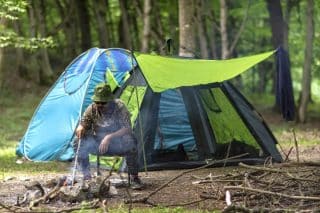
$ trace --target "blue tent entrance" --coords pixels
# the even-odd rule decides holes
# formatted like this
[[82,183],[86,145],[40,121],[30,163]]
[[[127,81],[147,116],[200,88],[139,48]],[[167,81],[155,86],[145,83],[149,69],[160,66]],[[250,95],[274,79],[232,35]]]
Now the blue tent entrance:
[[104,49],[92,48],[78,57],[69,65],[46,95],[36,110],[31,120],[28,128],[17,149],[17,154],[24,156],[28,159],[35,161],[41,161],[60,160],[65,161],[73,158],[73,151],[72,142],[74,135],[74,131],[78,123],[80,116],[85,109],[91,102],[90,98],[93,93],[94,88],[97,83],[106,81],[106,70],[110,70],[117,81],[122,84],[126,75],[132,68],[132,62],[130,52],[123,49],[113,48],[115,49]]

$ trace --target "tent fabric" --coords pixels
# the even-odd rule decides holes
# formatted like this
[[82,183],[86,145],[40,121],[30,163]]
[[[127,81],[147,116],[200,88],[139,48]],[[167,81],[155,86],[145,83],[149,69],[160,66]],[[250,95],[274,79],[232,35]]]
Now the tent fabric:
[[[281,161],[281,157],[276,148],[276,141],[261,118],[256,116],[256,113],[236,89],[228,85],[225,80],[235,76],[274,53],[274,51],[247,57],[222,61],[173,58],[141,54],[136,56],[137,61],[132,58],[132,54],[126,50],[117,48],[107,49],[92,48],[75,59],[65,70],[41,102],[34,114],[23,138],[17,148],[16,153],[34,161],[64,160],[71,160],[75,154],[72,145],[75,129],[83,112],[91,102],[91,97],[97,84],[101,82],[108,82],[114,85],[114,94],[123,100],[131,114],[131,120],[134,132],[138,140],[138,148],[140,167],[166,168],[157,164],[161,161],[173,168],[173,165],[180,165],[174,168],[182,168],[203,164],[208,159],[218,159],[225,156],[228,145],[232,143],[236,147],[229,149],[236,153],[246,151],[240,147],[245,147],[253,153],[260,148],[267,156],[271,156],[277,161]],[[168,159],[167,152],[175,153],[174,159]],[[171,163],[180,160],[181,164]]]
[[206,60],[196,59],[176,58],[153,55],[136,53],[135,57],[148,83],[154,92],[161,92],[168,89],[172,89],[184,86],[204,85],[209,83],[222,82],[230,79],[242,73],[251,67],[267,58],[276,51],[270,51],[268,52],[240,58],[224,60]]
[[26,132],[16,150],[17,155],[25,156],[27,158],[34,161],[42,161],[59,160],[63,161],[72,159],[74,153],[72,145],[72,141],[75,129],[82,113],[91,102],[91,98],[96,84],[105,81],[105,74],[108,69],[112,72],[115,80],[121,84],[126,75],[132,68],[132,62],[130,52],[120,49],[104,49],[92,48],[78,57],[69,65],[46,95],[36,110],[30,122]]

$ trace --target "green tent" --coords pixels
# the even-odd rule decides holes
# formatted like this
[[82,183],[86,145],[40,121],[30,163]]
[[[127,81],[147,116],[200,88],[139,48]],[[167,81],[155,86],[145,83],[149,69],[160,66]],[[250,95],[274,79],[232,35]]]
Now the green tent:
[[[231,156],[247,153],[247,155],[240,160],[249,163],[265,162],[266,158],[271,158],[277,162],[281,162],[282,158],[276,147],[277,141],[261,116],[244,97],[228,80],[238,75],[272,55],[275,51],[236,59],[222,60],[205,60],[167,57],[137,53],[134,56],[138,65],[131,71],[130,76],[124,84],[115,91],[116,95],[126,103],[132,115],[134,130],[139,142],[139,156],[141,169],[155,170],[164,169],[188,168],[203,165],[207,160],[222,159]],[[240,161],[236,159],[227,163],[234,163]]]

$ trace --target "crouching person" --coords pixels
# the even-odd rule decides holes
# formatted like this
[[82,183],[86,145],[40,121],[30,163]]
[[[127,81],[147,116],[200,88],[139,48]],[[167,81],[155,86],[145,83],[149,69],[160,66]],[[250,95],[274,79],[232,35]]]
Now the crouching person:
[[81,141],[78,154],[78,162],[82,171],[84,179],[90,179],[91,177],[89,159],[89,154],[112,156],[125,156],[128,169],[128,175],[130,175],[130,186],[134,189],[139,189],[143,186],[138,176],[137,141],[132,130],[130,118],[130,114],[123,102],[119,99],[114,98],[109,85],[104,83],[101,83],[96,86],[92,99],[93,103],[86,109],[76,130],[76,135]]

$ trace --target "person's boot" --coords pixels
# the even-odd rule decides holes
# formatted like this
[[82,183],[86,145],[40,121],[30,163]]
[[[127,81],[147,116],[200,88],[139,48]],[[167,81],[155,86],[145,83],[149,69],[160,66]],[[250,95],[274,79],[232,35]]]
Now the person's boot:
[[130,188],[134,190],[141,190],[143,188],[143,184],[141,180],[138,176],[139,175],[130,175]]

